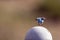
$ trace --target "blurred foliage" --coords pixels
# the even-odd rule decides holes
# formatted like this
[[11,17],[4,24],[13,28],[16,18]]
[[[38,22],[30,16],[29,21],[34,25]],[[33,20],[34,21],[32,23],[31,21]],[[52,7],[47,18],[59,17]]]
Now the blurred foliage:
[[46,0],[45,4],[44,4],[48,10],[51,10],[49,11],[53,13],[48,14],[51,15],[55,15],[53,14],[60,16],[60,0]]
[[57,18],[60,17],[60,0],[44,0],[43,4],[41,6],[40,3],[36,9],[34,9],[35,14],[36,12],[40,12],[38,13],[46,16],[49,17],[51,17],[51,18],[56,16]]

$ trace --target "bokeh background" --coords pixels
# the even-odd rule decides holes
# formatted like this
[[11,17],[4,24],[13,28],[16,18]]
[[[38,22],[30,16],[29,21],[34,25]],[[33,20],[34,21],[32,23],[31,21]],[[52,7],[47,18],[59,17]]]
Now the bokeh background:
[[31,27],[37,26],[37,22],[36,22],[35,18],[40,17],[42,16],[46,18],[45,23],[42,25],[45,27],[50,31],[53,37],[53,40],[60,40],[60,0],[0,0],[0,40],[24,40],[26,33]]

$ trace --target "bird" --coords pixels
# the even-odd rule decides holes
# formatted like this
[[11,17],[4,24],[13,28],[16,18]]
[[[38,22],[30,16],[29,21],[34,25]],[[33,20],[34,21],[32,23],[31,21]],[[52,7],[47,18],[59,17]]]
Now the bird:
[[37,16],[36,21],[39,23],[37,24],[41,26],[44,22],[44,20],[47,18],[43,17],[38,17]]

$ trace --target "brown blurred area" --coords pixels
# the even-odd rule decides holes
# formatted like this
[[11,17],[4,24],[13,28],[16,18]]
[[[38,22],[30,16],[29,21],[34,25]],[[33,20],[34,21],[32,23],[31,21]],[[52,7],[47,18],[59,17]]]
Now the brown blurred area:
[[[35,18],[42,16],[46,18],[45,23],[42,25],[47,28],[51,33],[53,37],[53,40],[60,40],[60,38],[59,38],[60,36],[59,36],[60,33],[59,31],[60,31],[60,7],[58,5],[60,5],[58,2],[58,5],[56,4],[56,5],[52,1],[48,1],[46,0],[46,1],[45,0],[0,0],[0,40],[24,40],[25,37],[25,35],[28,29],[30,29],[32,27],[37,25],[37,22],[35,21]],[[52,2],[50,3],[50,2]],[[53,4],[51,5],[51,4]],[[52,5],[54,5],[52,6]],[[55,0],[56,1],[56,0]],[[46,2],[46,3],[45,3]],[[46,4],[46,5],[45,4]]]

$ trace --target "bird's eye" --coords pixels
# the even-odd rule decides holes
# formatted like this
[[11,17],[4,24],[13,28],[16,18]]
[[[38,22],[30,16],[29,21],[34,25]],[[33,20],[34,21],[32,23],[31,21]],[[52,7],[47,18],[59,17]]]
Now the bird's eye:
[[44,18],[40,19],[43,20],[44,20]]

